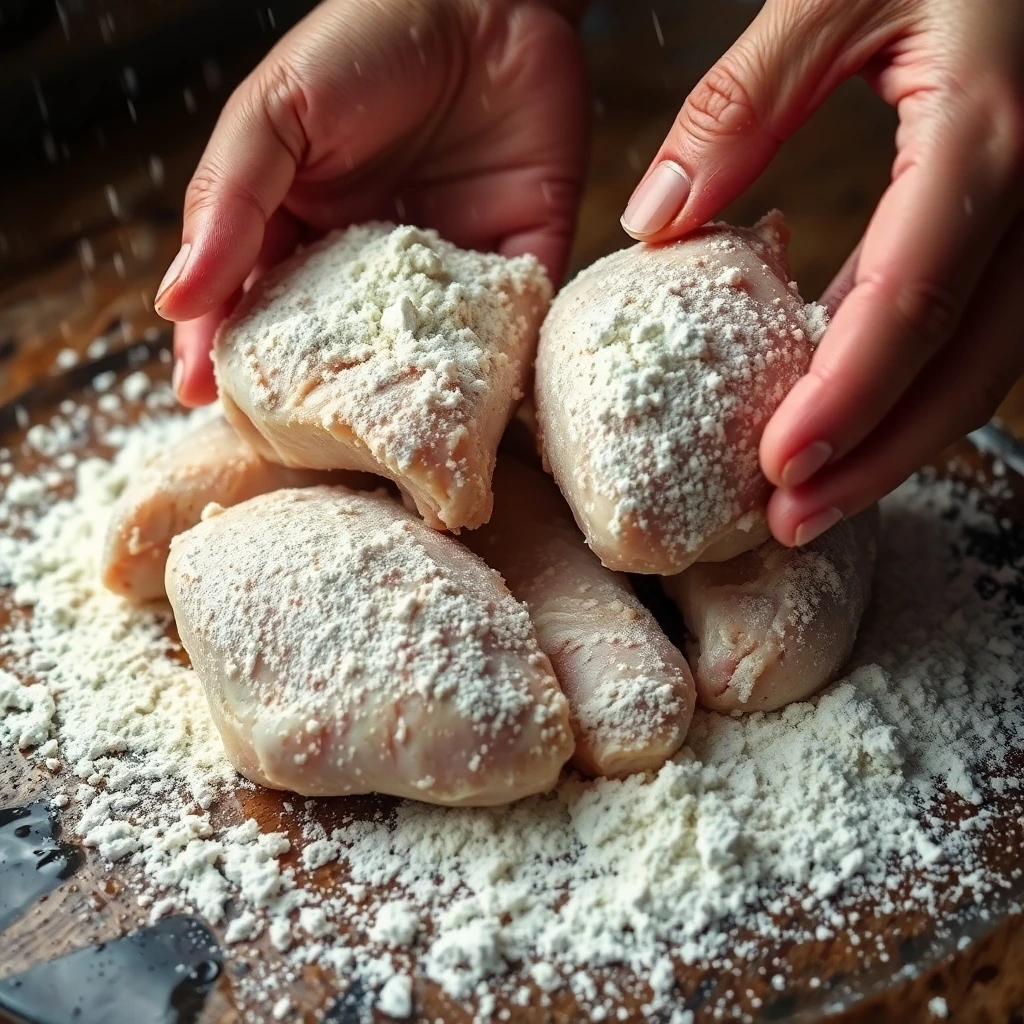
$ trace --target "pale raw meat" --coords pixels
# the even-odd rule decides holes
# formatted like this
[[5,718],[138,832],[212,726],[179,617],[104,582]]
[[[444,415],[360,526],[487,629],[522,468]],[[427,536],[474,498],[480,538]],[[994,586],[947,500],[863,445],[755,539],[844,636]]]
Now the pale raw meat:
[[659,768],[683,744],[694,707],[694,684],[684,657],[668,640],[649,611],[638,601],[627,578],[605,568],[587,547],[561,495],[545,475],[504,454],[499,457],[494,479],[495,509],[490,524],[466,536],[466,542],[489,564],[501,572],[512,594],[527,604],[542,649],[547,653],[569,705],[577,745],[572,764],[589,775],[618,776]]
[[[212,503],[227,507],[262,493],[288,487],[303,487],[333,479],[327,473],[288,469],[260,458],[221,417],[193,430],[175,446],[151,460],[117,501],[108,526],[101,562],[102,581],[107,588],[138,602],[164,597],[164,570],[171,539],[199,522],[204,508]],[[371,478],[349,474],[346,481],[356,486],[373,486]]]
[[839,672],[851,653],[863,614],[869,601],[877,547],[878,513],[876,506],[852,519],[843,521],[803,548],[786,548],[772,540],[725,563],[698,563],[678,576],[666,578],[662,585],[675,601],[694,640],[689,652],[700,704],[717,711],[770,711],[810,696]]
[[713,225],[669,246],[637,245],[604,258],[583,272],[557,296],[542,329],[536,369],[535,393],[543,456],[592,548],[609,568],[640,573],[674,574],[698,560],[724,560],[757,546],[769,536],[763,513],[771,490],[758,465],[758,443],[767,420],[799,377],[805,373],[825,320],[823,308],[805,305],[788,276],[785,247],[787,232],[779,214],[772,214],[750,230]]
[[343,795],[376,792],[450,805],[496,805],[551,788],[574,750],[568,708],[524,607],[509,594],[498,574],[452,538],[432,530],[392,498],[325,486],[263,495],[208,518],[173,542],[167,566],[167,588],[182,641],[207,692],[212,713],[233,763],[244,776],[263,785],[310,795]]
[[490,485],[497,445],[528,380],[540,323],[550,302],[551,285],[534,256],[508,257],[459,249],[430,231],[373,223],[335,233],[278,266],[252,288],[215,337],[214,361],[226,415],[262,455],[287,465],[326,469],[364,470],[391,478],[406,492],[429,525],[455,531],[487,522],[492,504]]

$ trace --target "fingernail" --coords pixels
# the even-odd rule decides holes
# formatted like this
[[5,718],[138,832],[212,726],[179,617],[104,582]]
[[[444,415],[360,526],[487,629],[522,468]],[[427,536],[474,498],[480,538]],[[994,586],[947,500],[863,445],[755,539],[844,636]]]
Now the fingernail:
[[173,392],[176,398],[180,398],[180,387],[184,370],[183,363],[180,359],[176,359],[173,366],[171,382]]
[[837,524],[843,517],[843,513],[837,508],[829,507],[809,517],[799,524],[795,532],[795,546],[800,547],[806,545]]
[[801,451],[786,462],[782,470],[781,478],[784,486],[795,487],[805,482],[827,463],[833,454],[833,446],[820,440],[809,444]]
[[621,218],[621,224],[625,231],[635,237],[650,235],[662,229],[680,212],[690,194],[691,184],[684,170],[676,163],[669,161],[659,163],[633,194]]
[[191,243],[184,243],[181,247],[169,266],[160,283],[154,301],[154,306],[158,306],[162,296],[175,282],[181,274],[187,262],[191,249]]

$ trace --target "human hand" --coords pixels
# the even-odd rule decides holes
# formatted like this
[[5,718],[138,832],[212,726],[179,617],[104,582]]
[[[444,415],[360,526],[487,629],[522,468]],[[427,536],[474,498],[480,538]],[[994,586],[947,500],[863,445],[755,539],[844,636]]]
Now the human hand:
[[438,229],[442,236],[465,248],[493,249],[507,255],[535,252],[556,282],[564,271],[585,166],[588,105],[581,52],[571,18],[585,6],[576,0],[327,0],[286,35],[228,100],[186,193],[182,246],[157,294],[156,311],[178,323],[175,332],[175,390],[182,403],[199,406],[217,395],[209,355],[214,331],[248,284],[295,247],[334,228],[374,219],[400,220]]
[[880,498],[941,448],[987,421],[1024,366],[1024,25],[1024,2],[1006,0],[769,0],[747,31],[693,91],[622,218],[628,233],[647,242],[675,239],[715,216],[759,175],[785,138],[794,132],[841,80],[859,73],[900,113],[892,178],[857,249],[822,299],[836,312],[806,375],[795,385],[766,428],[759,447],[763,472],[776,487],[767,511],[773,534],[784,544],[801,544]]

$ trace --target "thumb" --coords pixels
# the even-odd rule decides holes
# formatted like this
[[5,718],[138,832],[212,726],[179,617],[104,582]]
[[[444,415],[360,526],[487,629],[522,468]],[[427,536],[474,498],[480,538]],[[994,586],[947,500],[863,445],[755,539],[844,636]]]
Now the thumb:
[[[181,248],[158,289],[154,304],[159,315],[178,322],[199,318],[222,306],[240,288],[258,260],[269,220],[289,195],[297,175],[315,173],[314,190],[326,206],[330,183],[348,180],[363,163],[413,126],[425,122],[441,99],[449,79],[457,79],[461,68],[444,43],[457,35],[445,7],[413,0],[392,0],[386,5],[349,0],[321,4],[286,35],[228,99],[186,192]],[[324,230],[334,224],[313,224]]]
[[769,0],[745,32],[692,90],[650,167],[631,198],[620,221],[625,231],[639,241],[658,242],[673,240],[711,220],[759,176],[786,137],[795,132],[837,83],[860,67],[856,53],[840,56],[848,41],[850,16],[843,10],[860,6],[831,0],[821,3]]

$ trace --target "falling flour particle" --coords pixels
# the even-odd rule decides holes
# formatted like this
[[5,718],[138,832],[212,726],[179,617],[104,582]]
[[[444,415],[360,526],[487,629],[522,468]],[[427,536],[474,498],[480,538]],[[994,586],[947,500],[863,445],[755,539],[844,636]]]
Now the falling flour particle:
[[[362,986],[382,1012],[398,1018],[412,1014],[410,976],[430,978],[452,999],[475,1001],[481,1017],[498,994],[516,1000],[528,969],[536,988],[567,984],[598,1020],[617,1020],[621,996],[584,982],[606,966],[625,964],[639,975],[651,1010],[681,1024],[689,1011],[674,1010],[672,955],[689,962],[757,955],[757,945],[737,946],[731,928],[747,928],[772,946],[835,931],[856,900],[940,915],[943,884],[953,882],[966,898],[985,899],[1007,883],[981,856],[992,790],[1020,800],[1013,770],[1001,767],[1012,750],[1024,747],[1024,655],[1019,568],[989,565],[984,553],[1001,531],[982,495],[955,483],[916,478],[885,501],[874,605],[846,673],[817,697],[775,713],[733,719],[698,710],[685,749],[656,773],[588,782],[569,774],[551,794],[491,809],[444,809],[406,801],[364,820],[348,815],[327,832],[317,821],[319,803],[298,801],[287,834],[230,811],[239,785],[211,723],[201,685],[164,635],[167,611],[129,606],[99,587],[96,560],[110,508],[143,459],[181,436],[197,419],[153,418],[134,428],[113,427],[103,440],[118,450],[112,459],[83,458],[70,501],[48,495],[31,516],[8,502],[0,511],[22,525],[0,541],[0,572],[15,614],[0,636],[0,747],[62,761],[61,789],[73,797],[63,827],[107,861],[130,866],[152,915],[190,910],[225,928],[233,951],[265,930],[278,957],[266,958],[237,986],[270,1008],[282,982],[312,962]],[[965,822],[950,829],[936,811],[950,792],[962,801]],[[333,890],[306,884],[307,871],[340,871]],[[811,930],[784,924],[795,904],[806,908]],[[918,870],[911,893],[895,895],[909,868]],[[787,988],[785,963],[772,973]]]

